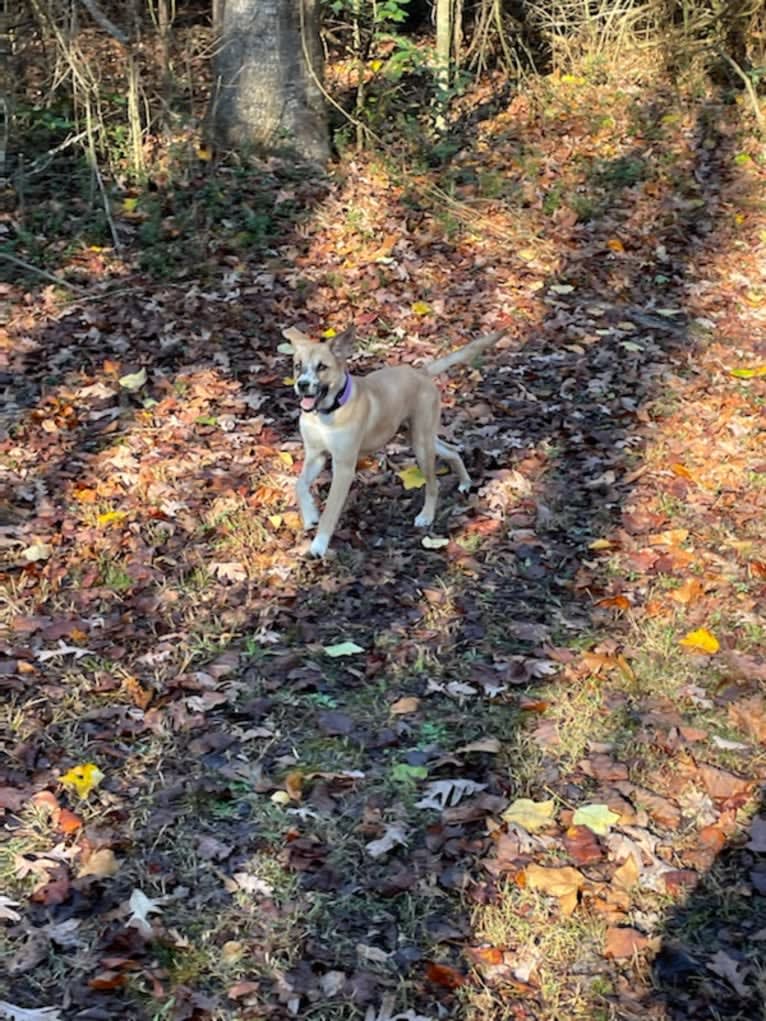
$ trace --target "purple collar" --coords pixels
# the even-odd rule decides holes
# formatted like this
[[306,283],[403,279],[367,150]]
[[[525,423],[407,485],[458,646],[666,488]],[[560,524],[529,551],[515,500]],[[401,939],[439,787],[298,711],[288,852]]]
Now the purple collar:
[[351,396],[353,387],[351,374],[346,373],[345,383],[342,389],[336,396],[332,405],[328,408],[319,410],[321,414],[330,414],[347,403]]

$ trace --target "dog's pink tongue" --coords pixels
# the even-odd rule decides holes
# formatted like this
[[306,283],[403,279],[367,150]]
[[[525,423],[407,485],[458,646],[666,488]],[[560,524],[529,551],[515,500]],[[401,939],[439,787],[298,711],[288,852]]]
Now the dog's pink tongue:
[[312,396],[308,396],[301,399],[300,405],[302,410],[307,411],[312,411],[316,403],[316,397]]

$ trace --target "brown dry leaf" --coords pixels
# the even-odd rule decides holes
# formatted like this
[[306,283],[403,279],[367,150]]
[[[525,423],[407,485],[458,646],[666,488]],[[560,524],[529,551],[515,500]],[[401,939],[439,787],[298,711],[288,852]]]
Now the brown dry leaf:
[[112,850],[108,848],[100,848],[92,853],[87,860],[80,868],[77,875],[80,878],[91,876],[101,879],[113,876],[118,872],[120,865]]
[[585,882],[584,876],[576,869],[570,866],[560,867],[546,867],[530,864],[525,871],[526,883],[527,887],[553,896],[558,899],[562,914],[571,916],[577,905],[578,895]]
[[301,801],[303,794],[302,790],[304,779],[304,773],[300,770],[293,770],[286,775],[285,780],[285,789],[289,797],[293,801]]
[[612,880],[613,884],[625,890],[629,890],[637,885],[640,875],[640,869],[633,854],[629,854],[625,861],[615,870]]
[[713,799],[724,800],[746,796],[752,788],[753,781],[738,776],[726,770],[703,762],[699,767],[699,774],[706,791]]
[[729,705],[728,710],[729,721],[739,730],[760,743],[766,744],[766,703],[761,695],[757,695],[750,698],[739,700]]
[[479,753],[498,754],[502,748],[499,739],[489,737],[474,741],[457,749],[455,754]]
[[569,826],[564,835],[563,842],[568,853],[578,866],[584,866],[596,863],[604,857],[604,851],[596,836],[588,826],[582,825]]
[[675,831],[680,826],[681,818],[681,812],[677,805],[667,798],[642,788],[635,788],[633,797],[636,803],[641,807],[645,809],[654,822],[663,828]]
[[635,929],[629,927],[613,926],[607,929],[605,943],[604,954],[607,958],[618,959],[630,958],[644,950],[650,945],[650,939]]
[[405,715],[413,713],[419,709],[420,703],[420,699],[414,696],[408,696],[399,699],[390,706],[390,712],[395,715]]

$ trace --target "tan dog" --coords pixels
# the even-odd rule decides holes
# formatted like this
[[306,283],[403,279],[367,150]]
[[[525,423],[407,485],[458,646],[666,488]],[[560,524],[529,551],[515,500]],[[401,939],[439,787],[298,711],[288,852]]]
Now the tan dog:
[[[471,481],[457,449],[437,437],[440,420],[440,394],[432,378],[456,364],[466,363],[504,336],[504,330],[487,335],[419,369],[407,366],[385,367],[362,378],[352,378],[345,367],[353,345],[353,327],[325,342],[315,342],[294,327],[283,331],[293,348],[295,392],[301,399],[300,429],[305,449],[305,461],[296,489],[304,529],[319,525],[310,548],[311,554],[324,557],[354,478],[359,456],[382,448],[404,424],[408,424],[415,456],[426,481],[424,506],[414,521],[417,527],[428,527],[433,521],[438,495],[435,461],[437,455],[445,460],[459,476],[461,492],[470,489]],[[326,505],[321,517],[310,490],[323,468],[328,454],[332,457],[332,481]]]

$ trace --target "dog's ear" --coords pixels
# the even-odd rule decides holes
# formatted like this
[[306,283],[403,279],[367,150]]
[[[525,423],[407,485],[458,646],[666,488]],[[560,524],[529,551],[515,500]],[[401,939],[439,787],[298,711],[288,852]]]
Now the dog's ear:
[[356,336],[356,330],[354,325],[352,325],[330,339],[328,343],[333,354],[340,360],[346,360],[352,353],[354,348]]
[[290,343],[293,350],[293,354],[297,354],[301,350],[314,343],[311,338],[296,327],[290,327],[283,330],[282,334]]

